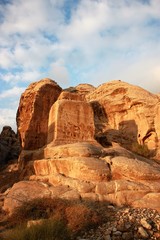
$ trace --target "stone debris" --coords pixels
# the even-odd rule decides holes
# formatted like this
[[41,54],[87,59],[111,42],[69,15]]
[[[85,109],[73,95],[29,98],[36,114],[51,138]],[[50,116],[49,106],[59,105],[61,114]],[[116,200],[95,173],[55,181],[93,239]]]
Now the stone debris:
[[160,214],[155,210],[144,208],[120,208],[122,209],[114,208],[107,217],[107,221],[97,228],[84,233],[80,236],[77,237],[76,240],[131,240],[141,240],[146,239],[151,240],[151,239],[155,240],[159,240],[160,238],[160,228],[159,230],[160,222]]

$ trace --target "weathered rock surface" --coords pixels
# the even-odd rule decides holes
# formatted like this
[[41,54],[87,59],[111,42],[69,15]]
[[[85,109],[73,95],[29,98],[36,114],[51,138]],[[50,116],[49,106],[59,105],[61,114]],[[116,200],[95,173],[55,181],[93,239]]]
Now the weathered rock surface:
[[70,87],[66,89],[63,90],[71,93],[78,93],[83,96],[84,96],[89,93],[93,91],[94,89],[95,91],[95,87],[90,84],[79,84],[78,86],[74,87]]
[[93,111],[90,105],[84,99],[81,95],[73,93],[67,92],[62,92],[58,99],[53,105],[51,108],[49,115],[48,132],[48,143],[52,143],[51,142],[55,145],[59,145],[67,143],[82,142],[88,141],[90,142],[94,142],[94,134],[95,130],[94,123]]
[[54,197],[67,198],[77,199],[81,196],[79,196],[78,192],[71,189],[67,186],[56,186],[58,187],[51,186],[46,183],[41,182],[37,181],[21,181],[19,182],[14,184],[13,186],[7,195],[5,199],[3,209],[10,214],[12,214],[16,208],[20,206],[24,203],[30,200],[32,200],[38,198],[50,198]]
[[50,108],[57,99],[62,89],[57,84],[57,83],[49,79],[43,79],[38,82],[31,84],[21,96],[20,102],[17,114],[17,120],[18,130],[21,140],[22,148],[28,150],[37,149],[43,146],[47,143],[48,127],[48,120]]
[[87,99],[93,106],[95,114],[95,120],[96,132],[97,136],[105,136],[111,142],[118,142],[123,146],[131,149],[134,143],[142,144],[146,144],[153,155],[158,151],[159,145],[159,140],[160,132],[158,120],[160,111],[159,97],[141,88],[121,81],[115,80],[101,85],[96,89],[87,95]]
[[[30,86],[22,96],[20,103],[18,119],[19,132],[21,136],[23,149],[20,159],[21,167],[26,181],[13,186],[4,201],[4,209],[13,212],[15,201],[19,204],[23,201],[21,197],[28,191],[27,196],[28,200],[32,190],[34,197],[43,197],[43,189],[39,190],[42,193],[34,192],[35,184],[39,184],[44,187],[43,183],[45,183],[45,192],[52,197],[57,196],[69,199],[73,198],[89,199],[99,201],[106,201],[119,206],[126,205],[130,205],[136,207],[142,207],[146,206],[160,211],[159,201],[160,189],[160,164],[154,160],[148,159],[138,155],[120,146],[130,149],[134,143],[138,144],[143,147],[146,143],[152,153],[158,150],[159,133],[158,118],[155,114],[158,110],[159,102],[159,97],[148,92],[142,89],[120,81],[114,81],[104,84],[96,89],[91,86],[78,86],[77,88],[66,90],[61,92],[61,88],[56,84],[50,80],[44,80]],[[20,193],[17,186],[21,189],[21,195]]]
[[11,160],[18,158],[20,152],[20,148],[21,149],[19,140],[17,134],[15,134],[15,133],[10,126],[4,126],[0,135],[0,165],[7,163],[10,159]]
[[[87,199],[99,201],[106,201],[119,206],[128,205],[140,207],[146,206],[160,211],[159,203],[160,187],[159,183],[160,181],[160,166],[152,160],[137,158],[137,156],[122,148],[112,147],[107,149],[88,143],[78,143],[76,144],[69,144],[51,147],[44,152],[47,157],[43,159],[35,160],[30,162],[33,166],[35,174],[29,177],[30,181],[26,181],[31,192],[32,187],[32,181],[41,181],[47,183],[55,188],[62,186],[69,188],[69,192],[65,193],[63,197],[68,199],[77,196],[83,199]],[[13,187],[10,192],[14,194],[14,199],[17,199],[21,204],[21,198],[19,194],[17,194]],[[4,203],[4,209],[7,209],[8,203],[7,197]],[[12,195],[9,191],[10,206],[12,201]],[[21,190],[25,194],[26,189],[22,187]],[[53,193],[51,196],[55,196]],[[61,197],[63,196],[57,195],[57,196]]]
[[81,94],[85,95],[92,92],[94,89],[95,91],[95,87],[89,84],[80,84],[74,88]]

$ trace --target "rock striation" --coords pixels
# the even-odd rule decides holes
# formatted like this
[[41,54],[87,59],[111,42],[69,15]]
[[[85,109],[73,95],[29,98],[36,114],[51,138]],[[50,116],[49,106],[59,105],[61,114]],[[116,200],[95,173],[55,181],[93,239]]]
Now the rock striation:
[[95,130],[94,123],[93,111],[89,103],[87,103],[81,95],[76,93],[62,92],[59,97],[57,101],[55,102],[51,108],[49,115],[48,130],[48,143],[52,142],[56,145],[60,145],[66,143],[70,143],[88,141],[92,142],[95,141],[94,138],[94,134]]
[[53,104],[57,99],[62,90],[60,86],[55,82],[49,79],[43,79],[38,82],[31,84],[22,95],[20,101],[19,107],[17,113],[17,122],[18,130],[21,141],[22,148],[26,150],[34,150],[39,148],[43,146],[47,143],[48,125],[49,110]]
[[[57,197],[69,199],[88,199],[94,201],[106,201],[119,206],[128,205],[135,207],[142,207],[146,206],[160,211],[159,199],[160,197],[160,166],[159,162],[152,159],[146,158],[132,152],[132,145],[142,146],[142,150],[145,145],[152,155],[158,154],[159,144],[158,115],[159,97],[142,89],[120,81],[113,81],[102,85],[96,89],[89,85],[81,85],[77,87],[67,89],[63,91],[56,83],[47,79],[45,79],[30,85],[21,98],[17,118],[19,135],[21,136],[22,146],[23,149],[20,156],[19,161],[22,173],[21,177],[23,181],[18,182],[10,189],[4,202],[4,209],[11,214],[17,206],[21,205],[23,201],[39,197]],[[41,190],[33,191],[37,188]]]

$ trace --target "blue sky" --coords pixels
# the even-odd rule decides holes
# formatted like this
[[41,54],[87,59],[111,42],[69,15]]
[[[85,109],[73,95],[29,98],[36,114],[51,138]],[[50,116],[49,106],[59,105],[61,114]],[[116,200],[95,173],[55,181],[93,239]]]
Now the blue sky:
[[21,94],[30,83],[46,77],[53,79],[63,88],[77,85],[80,83],[89,83],[97,86],[104,82],[115,79],[119,79],[142,87],[152,92],[156,93],[160,92],[160,0],[26,0],[0,0],[0,131],[3,125],[11,125],[15,130],[15,116]]

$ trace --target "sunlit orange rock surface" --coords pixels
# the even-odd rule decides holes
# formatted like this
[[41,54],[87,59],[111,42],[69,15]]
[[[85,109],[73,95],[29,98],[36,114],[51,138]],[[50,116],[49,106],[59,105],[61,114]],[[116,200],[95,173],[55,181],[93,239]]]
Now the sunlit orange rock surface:
[[[107,201],[113,204],[153,208],[160,211],[159,199],[160,195],[160,173],[159,152],[159,143],[160,129],[159,125],[160,105],[160,101],[159,97],[139,87],[120,81],[112,81],[104,84],[96,88],[90,85],[85,84],[63,90],[53,81],[45,79],[30,85],[21,98],[17,118],[19,135],[20,135],[23,149],[19,158],[19,162],[22,173],[21,177],[23,181],[15,184],[9,191],[4,202],[4,209],[12,213],[15,207],[22,204],[27,199],[46,196],[73,199],[89,199],[95,201]],[[37,185],[38,190],[34,191]]]

